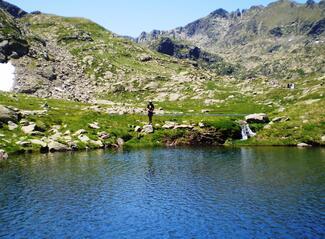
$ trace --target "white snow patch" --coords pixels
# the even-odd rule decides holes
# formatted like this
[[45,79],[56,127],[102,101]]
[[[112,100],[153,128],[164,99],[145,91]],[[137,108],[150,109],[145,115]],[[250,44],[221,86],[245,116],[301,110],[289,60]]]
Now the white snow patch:
[[9,63],[0,64],[0,91],[8,91],[6,92],[12,91],[14,84],[15,74],[15,68],[10,61]]

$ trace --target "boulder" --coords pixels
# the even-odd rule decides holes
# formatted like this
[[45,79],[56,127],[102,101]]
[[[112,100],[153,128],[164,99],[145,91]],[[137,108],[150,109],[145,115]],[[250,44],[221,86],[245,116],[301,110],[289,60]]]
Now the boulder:
[[264,113],[257,113],[259,114],[255,114],[247,115],[245,118],[246,122],[249,123],[268,123],[269,121],[268,115]]
[[192,129],[195,127],[191,125],[181,124],[182,125],[177,125],[173,128],[176,129]]
[[97,122],[92,123],[88,124],[89,128],[94,129],[100,129],[100,127]]
[[109,138],[110,136],[110,134],[106,132],[99,132],[98,134],[99,138],[103,139],[104,140]]
[[52,66],[48,66],[46,67],[45,67],[41,70],[40,75],[46,79],[50,81],[52,81],[56,80],[57,76],[56,71],[55,73],[55,68]]
[[272,119],[273,124],[274,123],[281,122],[285,122],[291,120],[287,117],[283,117],[285,116],[281,117],[276,117]]
[[99,140],[95,141],[94,140],[90,140],[89,143],[97,148],[103,148],[104,146],[103,142]]
[[137,132],[141,132],[142,130],[141,126],[136,126],[134,131]]
[[47,143],[41,140],[36,139],[32,139],[30,140],[31,144],[36,145],[38,145],[44,148],[47,147]]
[[147,134],[155,133],[154,132],[154,130],[152,125],[145,125],[144,127],[143,125],[142,133]]
[[297,144],[297,147],[311,147],[311,145],[304,143],[301,143]]
[[31,142],[29,141],[17,141],[16,144],[23,147],[29,147],[31,144]]
[[69,151],[69,147],[56,141],[50,141],[48,144],[49,151],[52,152],[57,152],[55,151],[60,152]]
[[321,137],[321,142],[325,142],[325,135]]
[[31,133],[35,130],[36,124],[33,123],[27,126],[24,126],[21,128],[24,133],[27,134],[33,134]]
[[84,135],[79,135],[78,138],[81,142],[86,143],[88,143],[90,140],[88,136]]
[[10,131],[14,130],[18,128],[18,125],[12,122],[13,121],[8,121],[8,128]]
[[120,148],[121,147],[125,144],[125,142],[122,138],[118,138],[117,140],[117,144]]
[[143,62],[151,61],[152,59],[153,58],[149,55],[144,54],[145,55],[141,55],[139,58],[140,61]]
[[87,131],[83,129],[81,129],[77,131],[73,134],[73,136],[77,136],[87,133]]
[[3,123],[8,123],[9,121],[16,122],[19,120],[19,114],[16,112],[2,105],[0,105],[0,124]]
[[167,121],[166,121],[164,125],[161,127],[164,129],[173,129],[176,125],[176,123],[175,122]]
[[0,161],[3,160],[4,160],[8,159],[8,155],[4,150],[0,150]]

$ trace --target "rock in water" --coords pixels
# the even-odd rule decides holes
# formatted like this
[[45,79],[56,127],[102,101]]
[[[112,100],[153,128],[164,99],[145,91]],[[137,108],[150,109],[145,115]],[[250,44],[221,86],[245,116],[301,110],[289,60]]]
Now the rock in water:
[[117,141],[117,143],[119,147],[123,147],[123,146],[125,143],[123,139],[122,138],[118,138]]
[[68,151],[69,149],[69,147],[65,145],[55,141],[52,141],[48,143],[48,147],[50,152],[56,152],[54,151],[61,152]]
[[304,143],[301,143],[297,144],[297,147],[311,147],[311,145]]
[[0,161],[3,160],[7,159],[8,158],[8,154],[3,150],[0,150]]

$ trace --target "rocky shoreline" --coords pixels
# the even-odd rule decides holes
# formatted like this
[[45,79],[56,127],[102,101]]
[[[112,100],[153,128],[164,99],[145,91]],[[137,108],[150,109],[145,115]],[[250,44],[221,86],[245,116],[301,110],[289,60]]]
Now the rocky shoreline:
[[[241,126],[248,123],[255,124],[262,124],[265,129],[277,123],[289,121],[289,118],[281,117],[275,117],[270,121],[268,115],[263,113],[247,115],[244,120],[232,121],[231,125],[224,128],[207,125],[203,122],[191,123],[184,121],[180,123],[175,121],[163,121],[162,124],[157,123],[152,126],[138,120],[138,125],[128,125],[127,128],[128,133],[124,135],[113,134],[104,130],[101,123],[94,121],[90,121],[82,128],[72,131],[67,124],[55,125],[48,126],[37,119],[45,116],[49,114],[48,106],[45,104],[42,110],[20,110],[16,108],[0,105],[0,116],[1,128],[6,128],[11,132],[17,132],[12,134],[12,138],[3,138],[6,136],[0,133],[0,140],[7,142],[8,146],[17,147],[9,153],[0,148],[0,160],[4,160],[8,158],[8,154],[17,153],[35,152],[44,153],[63,152],[84,150],[131,147],[176,146],[186,145],[190,146],[205,145],[217,146],[224,145],[262,145],[255,142],[250,142],[241,141],[243,132]],[[144,143],[139,143],[143,137],[147,136],[157,138],[153,144],[154,139]],[[287,146],[312,147],[312,144],[302,142],[297,144]],[[130,117],[127,114],[120,117]],[[133,140],[139,140],[133,143],[129,143]],[[325,142],[325,136],[321,139]],[[18,132],[21,134],[18,138]],[[233,142],[240,142],[237,144]]]

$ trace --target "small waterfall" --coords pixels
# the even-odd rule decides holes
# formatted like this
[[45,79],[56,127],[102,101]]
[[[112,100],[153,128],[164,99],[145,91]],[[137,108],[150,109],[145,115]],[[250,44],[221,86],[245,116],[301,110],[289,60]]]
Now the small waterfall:
[[247,123],[244,124],[242,124],[241,127],[242,140],[246,140],[250,137],[253,137],[257,134],[252,131]]
[[11,64],[13,63],[10,62],[6,63],[0,64],[0,91],[5,91],[9,92],[12,91],[14,84],[15,74],[15,67]]

